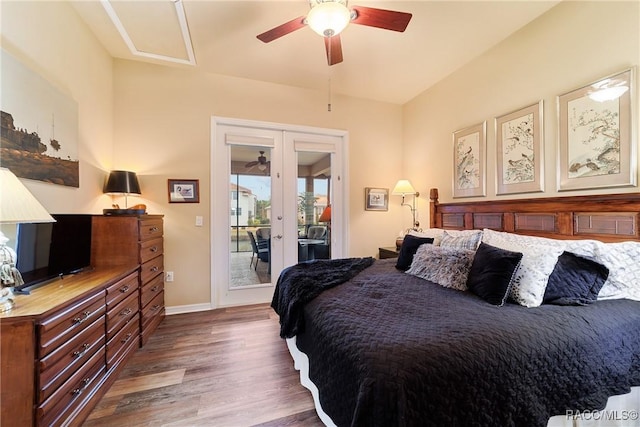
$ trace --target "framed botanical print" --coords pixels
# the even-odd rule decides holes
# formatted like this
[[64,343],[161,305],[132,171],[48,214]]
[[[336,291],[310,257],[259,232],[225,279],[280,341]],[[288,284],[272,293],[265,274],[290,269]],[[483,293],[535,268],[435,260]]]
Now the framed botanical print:
[[199,180],[195,179],[168,179],[168,191],[169,203],[199,203]]
[[464,197],[468,197],[485,196],[486,181],[485,164],[486,136],[486,122],[481,123],[458,131],[453,132],[454,155],[453,192],[453,198]]
[[367,187],[365,190],[365,210],[388,211],[388,194],[389,190],[386,188],[371,188]]
[[558,142],[558,191],[636,185],[636,157],[637,135],[635,134],[636,120],[632,113],[634,98],[634,69],[629,69],[561,95],[557,97],[559,131]]
[[496,166],[496,190],[498,195],[507,194],[543,191],[544,170],[543,165],[544,161],[543,146],[543,100],[537,103],[496,118],[495,125],[497,159]]

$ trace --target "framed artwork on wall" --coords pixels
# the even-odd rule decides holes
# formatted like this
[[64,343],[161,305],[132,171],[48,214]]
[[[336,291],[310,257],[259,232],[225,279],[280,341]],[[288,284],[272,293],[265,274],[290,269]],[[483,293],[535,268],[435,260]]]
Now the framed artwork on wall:
[[78,104],[73,98],[53,85],[42,76],[26,66],[4,50],[0,50],[1,79],[0,88],[2,95],[1,119],[2,129],[2,143],[0,149],[0,166],[10,169],[16,176],[76,188],[80,187],[79,176],[78,122]]
[[486,136],[486,121],[479,124],[453,132],[453,143],[454,147],[453,154],[453,198],[485,196],[486,181],[485,164]]
[[636,118],[632,115],[634,90],[634,69],[629,69],[561,95],[557,97],[559,130],[558,177],[558,187],[559,191],[636,185],[637,167],[636,156]]
[[199,203],[199,180],[195,179],[168,179],[168,189],[169,203]]
[[389,192],[388,188],[370,188],[368,186],[365,190],[365,210],[378,211],[388,211],[388,196]]
[[543,144],[543,100],[537,103],[499,117],[495,118],[496,149],[497,155],[496,170],[496,190],[498,195],[507,194],[533,192],[539,192],[544,190],[544,172],[543,165],[544,161]]

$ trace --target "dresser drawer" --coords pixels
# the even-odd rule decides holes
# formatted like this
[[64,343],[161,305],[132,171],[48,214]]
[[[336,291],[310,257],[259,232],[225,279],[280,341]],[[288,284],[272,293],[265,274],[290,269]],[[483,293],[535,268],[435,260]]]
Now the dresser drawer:
[[41,426],[66,425],[67,418],[93,394],[96,388],[100,386],[102,378],[106,372],[104,351],[99,351],[93,355],[89,361],[84,365],[66,382],[60,387],[43,403],[37,408],[37,425]]
[[107,310],[110,310],[127,297],[132,294],[136,294],[139,287],[138,272],[136,272],[106,288],[106,305]]
[[143,264],[142,263],[140,274],[140,283],[143,285],[159,274],[163,273],[163,256],[159,256]]
[[163,240],[162,237],[144,241],[140,242],[140,264],[144,263],[158,256],[163,254]]
[[104,316],[105,312],[105,293],[103,290],[68,306],[44,318],[38,326],[40,337],[40,341],[38,349],[38,354],[40,358],[45,356],[58,347],[80,333],[97,319]]
[[149,304],[142,309],[142,329],[145,329],[148,323],[156,316],[164,313],[164,292],[161,292],[153,298]]
[[139,307],[138,292],[130,295],[123,301],[115,307],[107,312],[107,316],[106,320],[107,324],[106,328],[107,332],[107,340],[110,340],[126,323],[131,321],[134,316],[138,313]]
[[147,283],[145,283],[141,289],[141,300],[140,307],[145,308],[153,298],[161,292],[163,292],[164,286],[164,275],[158,275]]
[[38,402],[42,402],[48,398],[52,393],[84,364],[88,360],[99,350],[104,356],[104,346],[106,342],[104,334],[104,318],[100,318],[71,340],[57,348],[46,357],[39,361],[39,389]]
[[139,222],[139,240],[143,241],[146,240],[157,237],[161,237],[163,234],[163,219],[140,219]]
[[113,364],[114,364],[134,347],[137,348],[139,342],[138,338],[139,334],[139,322],[138,313],[136,313],[130,322],[119,331],[115,335],[107,344],[106,354],[107,360],[107,367],[110,369]]

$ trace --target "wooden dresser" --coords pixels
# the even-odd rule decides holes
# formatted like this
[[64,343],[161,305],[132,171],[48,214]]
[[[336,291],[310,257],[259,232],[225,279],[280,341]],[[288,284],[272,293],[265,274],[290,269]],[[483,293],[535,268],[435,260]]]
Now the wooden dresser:
[[[115,379],[120,364],[133,349],[137,348],[124,338],[131,329],[138,329],[138,323],[121,320],[110,331],[117,338],[110,341],[108,327],[113,312],[123,306],[119,304],[110,309],[109,296],[110,290],[126,290],[124,298],[138,278],[138,264],[125,267],[101,268],[58,279],[31,291],[31,295],[17,295],[15,301],[16,305],[11,311],[0,314],[1,394],[2,407],[0,417],[3,426],[42,426],[77,425],[81,423]],[[115,357],[109,358],[110,346]]]
[[118,216],[97,216],[93,218],[92,231],[92,265],[101,266],[111,266],[134,262],[140,265],[139,281],[140,293],[139,299],[140,317],[140,345],[144,345],[150,335],[165,316],[163,261],[163,215],[140,215]]
[[41,426],[80,425],[114,381],[130,355],[146,342],[165,315],[163,263],[163,215],[137,215],[133,216],[92,216],[91,270],[53,281],[33,290],[30,295],[17,295],[14,309],[0,314],[0,398],[1,404],[0,424],[4,426]]

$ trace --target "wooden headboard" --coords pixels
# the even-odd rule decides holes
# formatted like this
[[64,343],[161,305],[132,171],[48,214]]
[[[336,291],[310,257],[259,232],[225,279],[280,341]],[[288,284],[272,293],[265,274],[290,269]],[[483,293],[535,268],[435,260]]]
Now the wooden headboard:
[[500,231],[561,239],[595,239],[607,242],[615,242],[633,240],[640,241],[640,193],[542,198],[533,198],[468,202],[438,203],[438,189],[430,189],[430,227],[449,229],[479,229],[488,228]]

